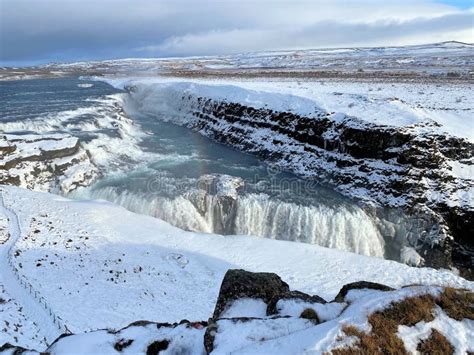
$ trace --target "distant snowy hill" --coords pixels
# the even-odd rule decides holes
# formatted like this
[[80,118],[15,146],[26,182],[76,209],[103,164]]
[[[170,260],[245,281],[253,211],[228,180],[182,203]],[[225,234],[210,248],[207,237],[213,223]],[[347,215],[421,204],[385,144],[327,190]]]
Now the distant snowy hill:
[[41,77],[54,77],[66,75],[133,75],[180,74],[233,75],[246,73],[246,75],[288,75],[288,72],[296,73],[307,72],[301,78],[312,76],[334,77],[335,74],[370,79],[373,75],[391,78],[409,77],[414,75],[422,77],[432,77],[471,78],[474,67],[474,45],[460,42],[443,42],[433,44],[393,47],[353,48],[335,48],[254,52],[219,56],[158,58],[136,58],[68,63],[53,63],[31,68],[0,68],[0,79],[7,80]]

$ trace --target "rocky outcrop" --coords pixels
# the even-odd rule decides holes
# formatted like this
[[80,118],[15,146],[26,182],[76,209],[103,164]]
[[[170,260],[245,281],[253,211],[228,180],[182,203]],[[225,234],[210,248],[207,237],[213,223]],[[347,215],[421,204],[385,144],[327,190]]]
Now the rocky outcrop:
[[348,292],[352,290],[365,289],[369,289],[381,291],[393,291],[394,289],[388,286],[372,282],[362,281],[357,281],[359,282],[354,282],[343,286],[337,295],[334,300],[337,302],[344,302],[346,296]]
[[[206,353],[238,353],[241,349],[248,353],[270,353],[295,354],[305,353],[309,349],[318,349],[323,353],[340,353],[379,353],[372,348],[383,348],[387,341],[396,346],[396,353],[407,353],[398,326],[414,327],[414,334],[421,331],[416,327],[431,327],[431,321],[436,320],[436,327],[442,327],[455,320],[473,319],[472,306],[474,295],[471,291],[448,288],[440,290],[440,286],[409,286],[396,290],[388,286],[365,281],[356,282],[343,286],[334,301],[328,302],[317,296],[289,290],[288,286],[278,275],[270,273],[253,273],[242,270],[229,270],[224,278],[213,317],[207,321],[192,322],[185,320],[175,324],[139,321],[119,330],[99,330],[77,335],[72,334],[62,335],[46,349],[46,353],[53,355],[69,354],[80,342],[82,354],[109,353],[158,354],[162,352],[199,354]],[[269,315],[225,318],[220,317],[224,306],[243,300],[271,300],[276,298],[287,303]],[[455,339],[459,334],[448,332],[445,340],[456,344],[458,352],[463,353],[468,347]],[[28,350],[21,347],[5,344],[0,347],[0,353],[17,354]],[[361,332],[357,328],[367,322],[372,324],[372,333]],[[468,325],[460,322],[458,330],[467,331]],[[434,341],[431,345],[435,350],[444,344]],[[367,344],[361,339],[372,336],[374,340]],[[384,336],[380,337],[377,333],[381,328]],[[418,343],[423,344],[422,331]],[[383,327],[373,327],[382,321]],[[32,355],[40,353],[31,350]],[[411,341],[416,341],[415,337],[410,337]],[[383,291],[382,295],[374,290]],[[440,318],[440,309],[444,312]]]
[[91,160],[88,153],[81,145],[78,139],[66,134],[34,135],[18,135],[6,134],[0,136],[0,184],[15,185],[35,190],[48,191],[54,191],[66,193],[80,186],[87,186],[98,177],[98,170]]
[[228,270],[223,280],[213,315],[213,319],[218,319],[225,310],[236,300],[244,298],[259,299],[263,300],[267,305],[274,299],[290,293],[289,285],[282,281],[278,275],[271,273],[254,273],[243,270]]
[[309,295],[299,291],[291,291],[275,295],[270,301],[267,305],[267,315],[270,316],[278,314],[278,308],[277,306],[279,301],[284,300],[288,301],[289,300],[295,300],[313,304],[318,303],[323,304],[328,303],[324,299],[317,295]]
[[[202,338],[208,322],[191,322],[184,320],[178,323],[159,323],[144,321],[135,322],[117,331],[109,330],[102,330],[94,332],[97,337],[95,342],[81,342],[83,348],[81,354],[103,353],[104,350],[98,350],[102,341],[106,342],[110,353],[120,352],[138,354],[159,354],[162,350],[172,354],[183,353],[184,350],[190,350],[202,347]],[[70,349],[74,348],[75,335],[64,335],[59,338],[48,348],[47,352],[53,354],[70,353]]]
[[214,233],[223,234],[233,233],[237,202],[239,190],[243,188],[244,182],[242,178],[221,174],[207,174],[199,177],[194,188],[184,193],[183,196],[192,203],[202,216],[211,215],[215,217],[211,220],[213,224],[212,229]]

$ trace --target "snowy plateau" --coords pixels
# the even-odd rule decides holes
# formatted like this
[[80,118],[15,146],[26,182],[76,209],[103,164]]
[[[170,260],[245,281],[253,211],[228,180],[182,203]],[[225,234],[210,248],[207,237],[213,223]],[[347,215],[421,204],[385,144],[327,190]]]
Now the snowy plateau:
[[[474,353],[474,277],[473,270],[474,198],[473,45],[456,42],[420,46],[310,50],[251,53],[227,56],[156,59],[131,59],[46,65],[32,68],[0,68],[0,83],[6,91],[0,126],[0,354],[272,354],[375,353],[396,349],[401,353]],[[160,175],[159,183],[174,184],[173,193],[150,201],[146,195],[122,187],[104,186],[109,174],[122,183],[126,174],[177,165],[197,157],[155,148],[148,139],[161,129],[173,132],[174,126],[196,134],[193,138],[204,151],[199,137],[254,157],[278,173],[287,172],[298,181],[315,182],[322,188],[320,205],[302,204],[300,195],[284,201],[274,199],[268,188],[263,194],[243,176],[203,171],[198,176],[179,179],[186,191],[176,194],[176,176]],[[54,111],[22,117],[7,86],[22,83],[71,85],[74,95],[85,95],[82,102]],[[149,118],[164,122],[155,132]],[[146,180],[148,190],[158,181]],[[104,86],[113,92],[101,95]]]

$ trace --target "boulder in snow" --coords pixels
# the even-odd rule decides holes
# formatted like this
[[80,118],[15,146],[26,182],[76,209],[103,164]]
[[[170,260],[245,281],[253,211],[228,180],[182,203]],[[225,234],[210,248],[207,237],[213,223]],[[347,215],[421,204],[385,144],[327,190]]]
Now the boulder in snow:
[[280,295],[290,292],[288,284],[282,281],[280,277],[273,273],[254,273],[243,270],[230,269],[225,275],[220,290],[213,316],[214,319],[218,319],[225,310],[232,305],[233,302],[239,299],[245,298],[260,299],[268,305],[272,299]]

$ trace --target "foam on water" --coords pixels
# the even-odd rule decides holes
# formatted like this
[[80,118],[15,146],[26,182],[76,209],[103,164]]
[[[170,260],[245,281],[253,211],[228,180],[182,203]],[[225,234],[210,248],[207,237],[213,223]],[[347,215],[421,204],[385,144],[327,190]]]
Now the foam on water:
[[[32,84],[19,83],[22,87],[21,95],[10,89],[7,82],[2,90],[2,96],[5,102],[0,111],[0,132],[12,132],[45,134],[55,132],[69,133],[80,138],[82,144],[89,152],[93,161],[104,169],[116,170],[126,163],[136,163],[143,162],[151,157],[139,147],[139,143],[145,134],[133,120],[126,115],[122,108],[124,93],[102,94],[112,90],[104,83],[88,96],[85,90],[77,87],[78,80],[66,79],[62,79],[54,81],[49,80],[39,81],[32,81]],[[48,91],[45,87],[57,84],[66,88]]]

